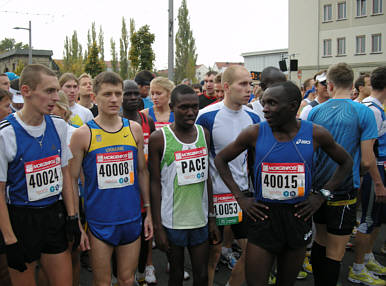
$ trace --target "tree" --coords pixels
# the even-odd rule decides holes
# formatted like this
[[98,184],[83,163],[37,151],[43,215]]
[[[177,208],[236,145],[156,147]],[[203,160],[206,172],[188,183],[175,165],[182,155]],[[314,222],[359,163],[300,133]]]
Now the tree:
[[128,77],[128,53],[129,39],[125,19],[126,18],[122,17],[122,26],[121,30],[120,47],[120,75],[123,79],[127,79]]
[[110,41],[111,51],[111,55],[112,59],[111,61],[112,69],[113,71],[118,73],[119,72],[118,65],[118,57],[116,49],[116,44],[113,38],[112,37]]
[[70,38],[66,36],[64,47],[63,60],[63,68],[62,72],[69,72],[73,73],[78,76],[82,73],[83,73],[84,68],[83,61],[83,56],[82,47],[78,40],[77,33],[78,32],[74,31],[72,37]]
[[0,54],[14,49],[27,49],[30,47],[26,44],[24,44],[21,42],[16,43],[15,39],[11,38],[4,38],[4,39],[0,41]]
[[141,70],[153,70],[153,62],[155,58],[154,52],[152,48],[152,45],[155,39],[155,35],[152,33],[150,33],[150,26],[146,25],[140,28],[137,32],[133,32],[131,39],[131,46],[129,54],[130,58],[131,67],[134,73],[134,74]]
[[23,61],[19,60],[15,70],[14,73],[18,75],[20,75],[25,66],[25,63]]
[[176,46],[175,59],[175,82],[178,83],[182,81],[185,78],[191,79],[194,83],[196,81],[195,74],[195,69],[197,58],[196,50],[195,41],[193,34],[190,28],[190,23],[187,6],[186,4],[186,0],[182,0],[181,6],[178,11],[178,30],[176,36],[175,42]]
[[98,45],[100,56],[100,60],[103,66],[103,71],[105,68],[104,51],[104,32],[103,34],[102,26],[100,26],[100,28],[98,36]]
[[96,41],[94,41],[88,53],[88,57],[85,64],[85,72],[89,74],[93,77],[94,77],[103,71],[103,66],[99,58],[99,54],[100,52],[97,45]]

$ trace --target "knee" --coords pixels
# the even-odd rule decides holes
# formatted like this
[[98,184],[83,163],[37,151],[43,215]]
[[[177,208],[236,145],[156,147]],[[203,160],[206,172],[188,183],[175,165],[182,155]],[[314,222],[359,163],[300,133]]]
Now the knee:
[[117,278],[118,282],[118,285],[126,286],[130,286],[134,285],[134,275],[129,276],[131,277],[124,277],[120,278],[120,277]]

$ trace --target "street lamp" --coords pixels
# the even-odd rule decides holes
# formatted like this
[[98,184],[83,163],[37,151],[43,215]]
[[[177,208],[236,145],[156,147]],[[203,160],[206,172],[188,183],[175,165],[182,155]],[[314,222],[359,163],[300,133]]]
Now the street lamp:
[[31,25],[31,21],[29,21],[29,28],[19,27],[15,27],[12,29],[21,30],[28,30],[29,32],[29,51],[28,60],[28,64],[32,64],[32,45],[31,30],[32,32]]

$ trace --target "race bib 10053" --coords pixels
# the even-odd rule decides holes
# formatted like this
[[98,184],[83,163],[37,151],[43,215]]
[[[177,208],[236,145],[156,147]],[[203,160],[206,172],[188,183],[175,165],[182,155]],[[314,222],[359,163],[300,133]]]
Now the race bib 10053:
[[191,150],[178,151],[174,153],[175,157],[175,161],[177,172],[178,185],[185,185],[197,183],[207,180],[208,176],[208,156],[206,147],[200,147],[202,148],[189,149]]
[[98,188],[100,189],[119,188],[135,184],[134,183],[134,172],[133,151],[124,151],[122,152],[118,152],[98,154],[96,155],[97,169]]
[[216,218],[216,225],[229,225],[236,224],[242,221],[242,211],[237,202],[233,194],[218,194],[213,196],[213,201],[215,210]]
[[63,179],[61,167],[61,161],[59,155],[55,155],[46,158],[28,162],[24,164],[26,178],[28,198],[29,201],[36,201],[59,194],[62,191]]
[[305,171],[303,163],[262,163],[261,171],[262,189],[262,194],[263,198],[274,200],[287,200],[295,198],[305,196]]

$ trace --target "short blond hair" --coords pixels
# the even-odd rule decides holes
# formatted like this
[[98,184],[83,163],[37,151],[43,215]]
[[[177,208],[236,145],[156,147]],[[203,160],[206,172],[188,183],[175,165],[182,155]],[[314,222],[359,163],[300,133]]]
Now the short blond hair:
[[175,86],[173,82],[168,79],[169,78],[159,76],[159,77],[154,78],[150,83],[150,88],[155,85],[160,87],[167,91],[169,94],[169,96],[172,90],[173,90]]
[[230,86],[236,79],[236,73],[241,70],[246,70],[245,68],[239,65],[235,65],[228,67],[223,73],[221,79],[221,83],[224,87],[224,83],[227,82]]
[[80,84],[81,79],[85,78],[89,78],[91,81],[92,79],[91,75],[87,73],[84,73],[82,74],[78,77],[78,81]]
[[60,90],[58,93],[59,99],[56,103],[57,106],[65,111],[65,115],[63,119],[67,122],[68,122],[72,114],[71,110],[70,109],[68,99],[64,91]]

